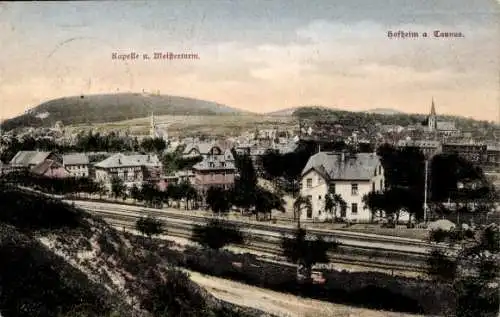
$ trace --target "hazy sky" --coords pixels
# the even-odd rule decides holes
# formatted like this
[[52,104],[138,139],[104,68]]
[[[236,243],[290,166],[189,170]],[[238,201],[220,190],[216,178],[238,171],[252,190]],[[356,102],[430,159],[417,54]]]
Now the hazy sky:
[[[497,120],[500,109],[500,5],[498,1],[462,0],[439,1],[373,0],[320,1],[266,0],[231,1],[222,0],[164,1],[18,3],[0,3],[0,116],[4,119],[14,116],[44,101],[62,96],[101,93],[154,91],[209,100],[256,112],[264,112],[304,105],[320,105],[351,110],[379,108],[392,108],[407,112],[427,113],[433,96],[437,112],[474,117],[480,119]],[[138,60],[125,62],[111,59],[113,54],[166,52],[199,54],[200,60]],[[429,32],[429,38],[389,39],[386,34],[390,31]],[[462,32],[465,37],[439,39],[432,36],[434,30]]]

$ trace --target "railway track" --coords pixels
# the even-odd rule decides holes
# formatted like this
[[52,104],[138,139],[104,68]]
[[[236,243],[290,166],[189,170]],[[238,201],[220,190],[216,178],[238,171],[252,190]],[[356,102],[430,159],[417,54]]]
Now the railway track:
[[[414,239],[395,237],[383,236],[371,234],[364,234],[351,232],[315,229],[307,228],[308,234],[322,237],[327,240],[333,239],[344,245],[350,245],[361,248],[366,248],[393,251],[401,251],[407,254],[427,254],[429,249],[432,247],[440,248],[441,246]],[[92,212],[111,214],[115,213],[139,216],[147,215],[162,219],[163,218],[169,221],[174,220],[183,221],[187,223],[205,223],[210,217],[199,215],[193,215],[175,212],[165,211],[161,211],[150,208],[145,208],[133,206],[129,209],[110,204],[106,204],[102,207],[91,207],[82,202],[82,207]],[[297,230],[293,227],[286,227],[269,224],[251,223],[243,221],[231,220],[226,220],[227,222],[244,228],[245,230],[262,231],[261,234],[270,237],[275,236],[279,238],[283,235],[291,235]]]
[[[410,263],[406,257],[406,260],[387,259],[387,257],[378,257],[378,258],[362,255],[345,254],[350,251],[348,248],[342,252],[329,252],[330,263],[335,264],[346,265],[353,268],[381,270],[392,273],[396,272],[405,273],[423,273],[425,269],[421,260]],[[258,236],[252,237],[247,237],[245,245],[238,248],[244,251],[248,250],[249,253],[259,254],[258,258],[265,261],[272,262],[279,262],[280,265],[295,266],[291,263],[285,264],[285,260],[282,256],[282,250],[278,241],[270,241]],[[101,216],[110,224],[118,228],[135,229],[135,222],[139,216],[129,215],[118,215],[111,213],[102,212],[97,214]],[[177,224],[166,221],[166,229],[169,236],[186,239],[190,240],[193,225]]]

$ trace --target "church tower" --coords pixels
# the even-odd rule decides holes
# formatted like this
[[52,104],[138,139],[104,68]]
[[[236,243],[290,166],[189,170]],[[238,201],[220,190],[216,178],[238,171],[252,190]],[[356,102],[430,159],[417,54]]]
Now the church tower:
[[435,131],[437,126],[436,118],[436,114],[434,100],[432,97],[431,109],[430,116],[429,114],[428,121],[428,127],[430,131]]
[[150,127],[150,138],[155,138],[157,137],[156,126],[154,115],[154,112],[151,112]]

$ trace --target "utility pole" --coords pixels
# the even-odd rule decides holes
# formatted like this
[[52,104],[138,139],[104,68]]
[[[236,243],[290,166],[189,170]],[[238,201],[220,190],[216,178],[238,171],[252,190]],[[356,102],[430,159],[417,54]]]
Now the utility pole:
[[423,207],[424,217],[424,222],[426,225],[427,221],[427,201],[428,183],[428,158],[426,158],[425,161],[425,175],[424,194],[424,203]]

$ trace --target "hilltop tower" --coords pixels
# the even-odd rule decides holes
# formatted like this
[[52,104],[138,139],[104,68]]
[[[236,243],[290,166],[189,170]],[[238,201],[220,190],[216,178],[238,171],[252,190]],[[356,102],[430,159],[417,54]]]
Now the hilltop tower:
[[428,127],[430,131],[435,131],[437,127],[436,114],[434,100],[432,97],[431,109],[430,114],[428,118]]

